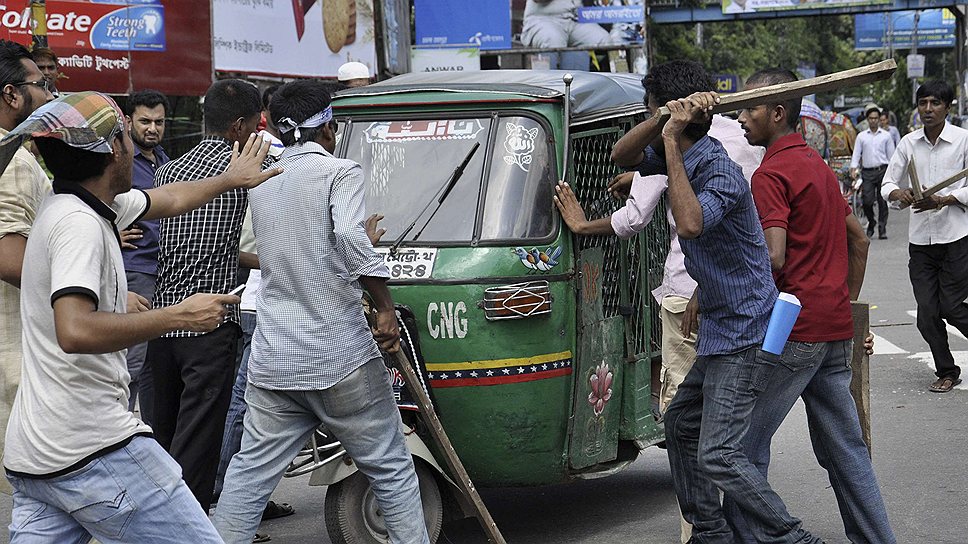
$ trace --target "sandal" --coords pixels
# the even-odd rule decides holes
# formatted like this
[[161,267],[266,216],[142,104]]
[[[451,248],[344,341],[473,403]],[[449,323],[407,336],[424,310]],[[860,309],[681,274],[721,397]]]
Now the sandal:
[[942,393],[950,392],[953,388],[955,386],[963,382],[960,378],[947,377],[940,378],[929,386],[929,391],[933,392]]
[[270,535],[266,534],[264,534],[256,533],[253,538],[252,542],[255,543],[262,543],[271,541],[271,539]]
[[292,506],[287,503],[276,503],[270,500],[267,504],[262,517],[263,521],[284,517],[294,514],[294,510]]

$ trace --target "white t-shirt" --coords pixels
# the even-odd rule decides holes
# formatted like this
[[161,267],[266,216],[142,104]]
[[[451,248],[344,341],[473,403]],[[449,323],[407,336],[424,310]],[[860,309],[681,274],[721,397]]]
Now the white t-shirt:
[[[138,433],[150,433],[151,429],[128,411],[129,380],[124,350],[103,354],[67,354],[59,346],[54,325],[53,301],[64,294],[81,293],[96,299],[97,311],[126,313],[127,283],[115,225],[129,225],[138,220],[149,207],[149,199],[143,191],[133,190],[118,196],[109,208],[77,185],[72,192],[49,195],[42,204],[27,243],[24,260],[21,311],[23,318],[23,360],[21,385],[13,407],[8,425],[3,463],[7,469],[21,473],[41,476],[59,472]],[[115,213],[114,224],[107,218]]]

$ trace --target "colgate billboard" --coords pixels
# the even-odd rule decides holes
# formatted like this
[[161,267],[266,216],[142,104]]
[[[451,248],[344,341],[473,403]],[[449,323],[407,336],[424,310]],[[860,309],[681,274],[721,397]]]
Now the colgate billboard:
[[[67,77],[58,81],[58,88],[65,91],[94,90],[113,93],[124,93],[143,88],[154,88],[169,94],[188,95],[202,95],[212,81],[212,69],[210,8],[207,2],[182,2],[154,0],[48,0],[46,4],[49,46],[58,54],[61,71]],[[8,0],[5,5],[0,5],[0,37],[25,44],[31,41],[29,0]]]

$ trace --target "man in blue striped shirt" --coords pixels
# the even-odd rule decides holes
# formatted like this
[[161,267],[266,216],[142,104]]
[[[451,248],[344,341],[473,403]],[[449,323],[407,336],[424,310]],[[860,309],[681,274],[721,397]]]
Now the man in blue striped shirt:
[[777,292],[773,281],[768,252],[750,190],[739,166],[729,159],[720,142],[707,136],[711,118],[705,113],[716,101],[710,80],[702,66],[695,62],[675,61],[654,67],[644,79],[649,111],[656,112],[663,103],[671,110],[671,118],[655,116],[631,129],[613,148],[612,158],[619,164],[639,170],[643,175],[665,174],[669,177],[667,193],[685,257],[686,270],[698,282],[697,299],[703,318],[699,325],[697,359],[665,414],[666,435],[674,484],[684,518],[693,525],[693,542],[731,544],[735,538],[723,515],[719,492],[724,491],[756,522],[750,524],[758,542],[809,543],[822,542],[801,528],[801,522],[789,514],[783,502],[744,454],[741,442],[749,426],[751,412],[759,392],[768,384],[777,360],[760,350]]

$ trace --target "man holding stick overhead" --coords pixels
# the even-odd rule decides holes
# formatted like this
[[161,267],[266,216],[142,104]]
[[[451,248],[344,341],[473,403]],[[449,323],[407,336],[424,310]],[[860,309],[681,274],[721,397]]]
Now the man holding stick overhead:
[[945,321],[968,336],[968,249],[968,214],[964,207],[968,202],[968,182],[962,179],[917,201],[911,188],[900,189],[900,182],[911,179],[907,170],[913,160],[917,179],[927,188],[968,167],[968,131],[952,125],[946,121],[954,95],[953,87],[937,79],[923,84],[916,93],[918,111],[924,126],[902,138],[885,174],[881,192],[884,198],[912,206],[914,210],[909,227],[909,271],[917,306],[917,326],[931,350],[935,363],[937,380],[929,386],[929,391],[944,393],[961,383],[959,366],[955,363],[949,347]]

